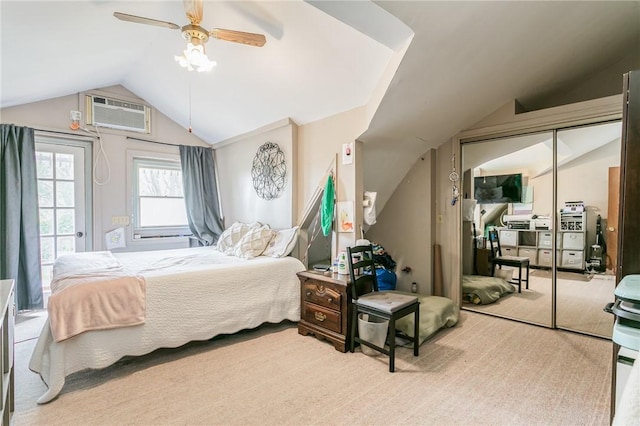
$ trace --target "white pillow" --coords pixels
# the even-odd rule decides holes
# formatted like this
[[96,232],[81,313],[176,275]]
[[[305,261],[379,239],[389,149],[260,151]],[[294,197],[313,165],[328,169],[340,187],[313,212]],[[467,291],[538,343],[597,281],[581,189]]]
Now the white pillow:
[[250,259],[258,256],[262,254],[270,240],[272,239],[274,231],[270,229],[268,225],[262,225],[261,227],[250,229],[242,238],[237,245],[234,252],[235,256]]
[[262,254],[263,256],[278,257],[284,257],[289,255],[295,246],[296,242],[297,242],[298,226],[293,227],[293,228],[274,231],[275,234]]
[[221,234],[217,242],[217,250],[228,255],[233,255],[236,249],[238,244],[245,235],[252,229],[262,226],[258,223],[247,224],[239,222],[235,222]]

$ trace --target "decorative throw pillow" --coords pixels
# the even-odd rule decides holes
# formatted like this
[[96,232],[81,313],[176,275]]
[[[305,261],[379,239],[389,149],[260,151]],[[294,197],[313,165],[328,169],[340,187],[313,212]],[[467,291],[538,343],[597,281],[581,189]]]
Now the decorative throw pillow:
[[236,249],[238,244],[245,235],[252,229],[262,226],[258,223],[247,224],[239,222],[235,222],[220,235],[217,244],[218,251],[228,255],[234,255]]
[[262,225],[261,227],[250,229],[242,238],[237,245],[234,252],[235,256],[250,259],[258,256],[263,253],[264,249],[272,238],[274,231],[270,229],[268,225]]
[[293,227],[293,228],[274,231],[274,235],[262,254],[263,256],[278,257],[284,257],[289,255],[295,246],[297,240],[298,230],[298,226]]

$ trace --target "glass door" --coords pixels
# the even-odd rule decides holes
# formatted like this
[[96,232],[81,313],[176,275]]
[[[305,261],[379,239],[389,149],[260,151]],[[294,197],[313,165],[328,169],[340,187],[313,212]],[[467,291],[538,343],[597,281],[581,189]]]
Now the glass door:
[[90,147],[85,144],[51,140],[41,137],[36,137],[36,156],[38,188],[42,279],[43,291],[46,296],[50,291],[49,285],[51,280],[53,263],[59,255],[84,251],[91,248],[89,207],[91,186],[90,175],[84,172],[90,158]]

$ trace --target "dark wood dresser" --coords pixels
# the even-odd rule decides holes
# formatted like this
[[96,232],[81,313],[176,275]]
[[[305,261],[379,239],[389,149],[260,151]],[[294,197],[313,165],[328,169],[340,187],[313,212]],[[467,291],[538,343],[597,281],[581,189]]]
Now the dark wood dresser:
[[349,345],[349,337],[351,318],[350,276],[312,271],[304,271],[297,274],[300,280],[301,288],[301,317],[298,327],[299,334],[303,335],[314,334],[317,338],[325,339],[332,343],[337,351],[346,352]]

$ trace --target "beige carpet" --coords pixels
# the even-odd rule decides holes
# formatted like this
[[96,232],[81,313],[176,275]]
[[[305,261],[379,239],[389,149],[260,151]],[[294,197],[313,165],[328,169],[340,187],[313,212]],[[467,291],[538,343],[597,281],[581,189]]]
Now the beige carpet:
[[410,349],[398,348],[397,373],[387,372],[387,358],[336,352],[332,345],[310,336],[299,336],[295,324],[272,325],[207,342],[191,344],[178,350],[161,350],[147,356],[126,360],[104,370],[80,372],[70,377],[61,395],[48,405],[38,406],[34,399],[45,389],[36,375],[28,371],[26,366],[35,341],[16,344],[16,400],[15,425],[66,425],[261,424],[334,424],[379,425],[412,424],[458,425],[607,425],[609,417],[611,358],[611,343],[601,339],[533,326],[470,312],[461,312],[461,322],[454,328],[441,331],[421,346],[420,357],[414,358]]
[[[561,328],[569,329],[607,338],[611,338],[614,316],[603,311],[605,305],[614,300],[615,277],[611,275],[590,275],[560,271],[557,277],[557,294],[556,325]],[[551,272],[546,270],[531,270],[529,288],[522,287],[522,293],[515,293],[504,296],[493,304],[483,305],[476,305],[465,303],[464,308],[480,312],[493,314],[546,326],[551,326],[552,299]]]
[[21,342],[33,339],[37,339],[46,320],[47,314],[47,310],[37,310],[33,311],[21,311],[16,317],[15,342]]

